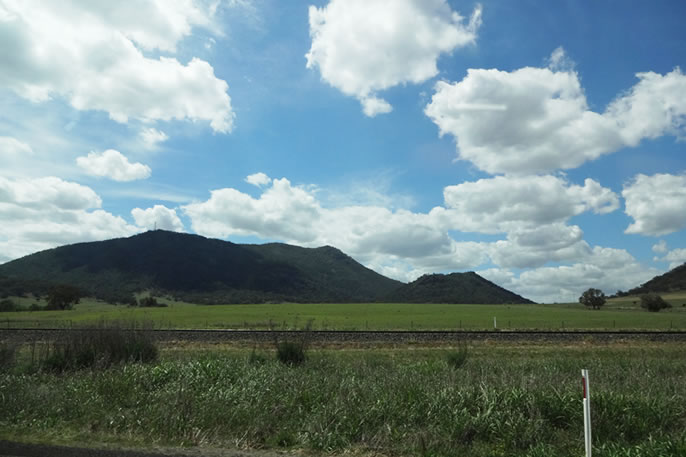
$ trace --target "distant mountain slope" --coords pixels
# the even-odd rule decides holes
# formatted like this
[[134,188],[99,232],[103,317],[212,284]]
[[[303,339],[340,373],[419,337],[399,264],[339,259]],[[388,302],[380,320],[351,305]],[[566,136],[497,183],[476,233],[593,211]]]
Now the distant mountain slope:
[[0,276],[22,280],[38,280],[76,285],[91,294],[107,300],[124,302],[134,292],[149,289],[171,294],[186,300],[209,303],[243,303],[272,301],[339,302],[374,301],[403,284],[369,270],[341,252],[331,247],[312,249],[295,247],[282,244],[244,245],[194,235],[156,230],[125,238],[63,246],[33,254],[0,266]]
[[388,295],[385,301],[394,302],[425,303],[487,304],[527,304],[533,302],[501,287],[487,280],[472,271],[465,273],[454,273],[446,275],[440,274],[425,275],[412,282],[397,289]]
[[637,287],[626,292],[626,295],[635,295],[653,292],[654,293],[662,293],[680,291],[686,290],[686,263],[679,266],[662,275],[657,276],[638,287]]

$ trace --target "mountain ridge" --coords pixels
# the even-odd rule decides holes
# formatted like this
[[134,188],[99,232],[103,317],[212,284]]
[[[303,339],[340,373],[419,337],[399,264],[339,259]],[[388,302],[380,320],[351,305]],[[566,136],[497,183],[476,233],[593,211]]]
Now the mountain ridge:
[[[159,295],[168,295],[183,301],[211,304],[226,303],[301,302],[401,302],[409,293],[395,293],[409,285],[386,277],[362,265],[343,252],[332,246],[307,248],[280,243],[254,244],[239,244],[192,234],[155,230],[128,237],[67,245],[42,251],[0,265],[0,286],[22,284],[23,290],[33,288],[43,294],[49,284],[72,284],[88,294],[112,303],[130,303],[134,293],[149,289]],[[491,297],[509,303],[523,298],[496,285],[472,272],[463,278],[465,283],[459,286],[461,276],[451,276],[453,286],[424,291],[430,302],[475,303],[475,297]]]

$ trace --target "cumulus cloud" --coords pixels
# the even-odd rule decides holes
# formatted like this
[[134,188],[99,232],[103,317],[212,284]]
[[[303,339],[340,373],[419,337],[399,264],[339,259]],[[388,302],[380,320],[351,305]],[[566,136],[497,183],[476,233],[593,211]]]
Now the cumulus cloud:
[[120,236],[127,236],[136,233],[139,229],[126,223],[124,219],[100,209],[102,202],[99,196],[90,188],[76,183],[65,181],[55,177],[47,177],[35,179],[9,179],[0,177],[0,263],[44,249],[75,242],[100,240]]
[[625,213],[633,218],[634,222],[628,226],[624,233],[658,236],[682,230],[686,227],[686,179],[686,175],[657,174],[650,176],[638,174],[633,180],[624,186],[622,194],[625,200]]
[[686,249],[680,248],[671,250],[669,249],[665,240],[660,240],[659,242],[652,246],[652,251],[658,254],[662,254],[663,257],[655,256],[653,260],[660,262],[669,262],[669,268],[672,269],[686,262]]
[[659,241],[659,242],[652,246],[652,252],[663,254],[669,251],[668,250],[667,244],[664,239]]
[[425,114],[438,126],[441,135],[449,134],[455,137],[459,159],[470,161],[480,169],[492,174],[525,174],[546,173],[554,170],[575,168],[586,162],[628,146],[636,146],[643,138],[654,138],[666,134],[682,135],[685,123],[686,103],[686,77],[678,68],[668,74],[642,73],[636,74],[640,81],[627,93],[616,98],[602,114],[590,110],[577,73],[571,69],[562,50],[558,48],[552,55],[549,68],[526,67],[510,72],[493,69],[469,69],[465,78],[455,83],[441,81],[436,84],[432,101],[425,107]]
[[245,181],[255,186],[259,187],[263,187],[269,185],[272,181],[270,177],[264,173],[258,172],[259,173],[252,174],[246,177]]
[[445,0],[428,0],[419,2],[410,0],[398,0],[390,3],[382,0],[332,0],[323,8],[309,7],[310,36],[313,42],[307,56],[307,68],[317,68],[324,80],[347,95],[356,97],[362,103],[364,113],[370,117],[392,111],[391,104],[375,95],[380,91],[405,83],[421,83],[438,74],[437,61],[440,55],[475,42],[477,32],[481,24],[481,7],[477,6],[468,21],[458,13],[453,11]]
[[138,208],[134,208],[131,212],[136,224],[149,230],[156,228],[157,229],[167,230],[179,232],[184,232],[184,227],[174,208],[173,210],[162,205],[155,205],[151,208],[144,209]]
[[[583,232],[579,227],[566,225],[567,219],[584,211],[607,212],[617,207],[617,196],[588,179],[583,186],[574,186],[557,177],[535,177],[530,180],[528,191],[522,178],[496,177],[479,183],[472,189],[446,190],[446,206],[434,208],[426,213],[401,209],[393,210],[374,204],[347,204],[331,207],[323,206],[313,191],[303,186],[295,186],[286,179],[274,179],[257,198],[230,188],[214,190],[207,201],[192,203],[181,208],[191,220],[191,228],[199,234],[222,238],[234,235],[247,235],[312,247],[326,245],[334,245],[369,267],[398,279],[411,280],[424,273],[473,269],[491,262],[503,268],[539,267],[550,262],[575,262],[589,257],[592,249],[583,239]],[[491,242],[458,241],[450,231],[467,230],[491,233],[506,232],[506,239]],[[535,208],[550,208],[550,214],[539,216]],[[482,197],[480,205],[469,206],[461,204]],[[521,190],[520,198],[509,201],[505,196],[516,195]],[[522,202],[532,196],[540,199],[528,204]],[[522,206],[517,210],[511,210],[518,204]]]
[[157,148],[158,144],[165,141],[169,138],[166,133],[157,129],[150,127],[146,128],[143,128],[139,134],[141,140],[144,148],[150,150]]
[[686,261],[686,249],[682,248],[677,248],[679,249],[674,249],[670,251],[660,260],[669,262],[669,268],[673,269],[685,263]]
[[668,134],[683,137],[686,124],[686,75],[677,67],[672,72],[662,75],[652,72],[637,73],[639,81],[629,92],[617,98],[609,105],[606,115],[615,121],[626,145],[635,146],[644,138],[655,138]]
[[602,214],[611,212],[619,207],[619,200],[616,194],[593,180],[586,179],[583,186],[571,185],[562,178],[548,175],[523,177],[502,176],[449,186],[444,189],[444,197],[447,208],[451,210],[445,214],[453,220],[452,225],[459,230],[471,232],[494,233],[505,232],[524,227],[530,228],[560,222],[586,211]]
[[585,257],[590,253],[591,249],[587,242],[583,240],[583,231],[577,226],[570,226],[560,223],[554,223],[533,228],[516,230],[507,234],[507,239],[494,242],[488,246],[489,256],[495,264],[505,268],[525,268],[538,267],[550,262],[575,261]]
[[122,154],[118,151],[112,149],[108,149],[100,153],[96,152],[91,152],[86,156],[77,158],[76,162],[78,166],[85,170],[88,174],[101,177],[105,177],[117,181],[124,182],[148,178],[151,174],[151,169],[146,165],[139,163],[132,163]]
[[311,190],[301,186],[294,186],[286,178],[272,180],[270,187],[266,188],[259,197],[255,198],[231,188],[213,190],[209,200],[184,206],[183,211],[190,217],[193,231],[207,236],[224,237],[235,235],[251,235],[266,239],[275,239],[306,246],[333,245],[368,265],[375,267],[412,258],[418,268],[430,267],[436,271],[448,269],[461,269],[480,264],[487,258],[485,252],[474,243],[457,243],[451,238],[434,213],[424,214],[402,210],[392,211],[384,207],[355,205],[332,208],[324,208]]
[[535,301],[548,303],[557,302],[577,302],[582,292],[590,287],[598,288],[610,294],[618,290],[626,290],[643,283],[661,272],[641,265],[634,257],[625,250],[595,246],[571,265],[549,266],[531,269],[523,272],[517,276],[510,270],[497,268],[480,271],[478,273],[502,286],[525,296]]
[[153,58],[146,56],[143,51],[174,51],[179,40],[189,35],[193,27],[212,28],[213,7],[189,0],[167,4],[149,0],[130,2],[92,2],[48,3],[29,0],[20,2],[4,2],[0,7],[0,38],[3,43],[13,43],[0,56],[0,65],[4,70],[0,75],[0,87],[9,88],[22,97],[35,102],[44,101],[56,96],[64,97],[77,110],[105,110],[114,121],[125,123],[131,118],[146,122],[176,120],[208,121],[215,132],[231,132],[234,117],[226,82],[217,78],[211,65],[195,57],[184,65],[173,57],[163,56]]

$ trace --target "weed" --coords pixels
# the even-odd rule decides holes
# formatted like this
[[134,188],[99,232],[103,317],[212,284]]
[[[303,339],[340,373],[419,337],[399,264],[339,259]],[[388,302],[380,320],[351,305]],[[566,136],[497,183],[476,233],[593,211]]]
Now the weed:
[[0,345],[0,372],[6,372],[14,366],[16,355],[17,345],[13,343],[9,342],[2,342]]
[[457,349],[452,351],[448,353],[446,357],[446,361],[451,368],[457,369],[461,368],[467,361],[469,355],[468,346],[465,344],[460,344]]
[[287,365],[293,366],[302,364],[306,360],[306,356],[304,344],[300,341],[281,341],[276,343],[277,359],[281,362]]
[[68,370],[87,368],[106,368],[112,365],[123,362],[150,362],[156,360],[158,356],[158,350],[148,331],[134,328],[125,328],[118,324],[101,323],[96,329],[77,329],[66,332],[58,339],[49,344],[42,358],[41,365],[46,371],[61,372]]

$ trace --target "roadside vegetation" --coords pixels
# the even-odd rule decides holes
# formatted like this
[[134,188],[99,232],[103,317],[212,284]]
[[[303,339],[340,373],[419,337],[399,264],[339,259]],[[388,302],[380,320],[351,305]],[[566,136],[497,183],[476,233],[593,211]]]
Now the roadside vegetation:
[[437,456],[577,456],[583,454],[583,439],[580,368],[588,368],[591,373],[594,457],[683,455],[686,451],[686,362],[683,344],[625,344],[558,348],[554,346],[477,344],[466,347],[424,349],[308,350],[306,362],[290,367],[279,362],[272,346],[249,349],[195,347],[163,349],[160,360],[152,363],[124,363],[56,373],[45,370],[26,370],[27,348],[21,350],[12,369],[0,375],[0,438],[90,444],[103,443],[300,450],[317,453]]

